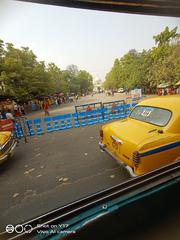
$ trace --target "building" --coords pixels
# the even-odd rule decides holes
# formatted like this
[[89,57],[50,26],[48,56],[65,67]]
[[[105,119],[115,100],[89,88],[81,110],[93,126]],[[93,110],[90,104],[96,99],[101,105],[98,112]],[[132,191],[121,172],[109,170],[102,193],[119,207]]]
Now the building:
[[96,80],[94,83],[94,85],[93,92],[98,93],[100,93],[104,91],[104,89],[102,85],[103,85],[102,81],[100,80]]

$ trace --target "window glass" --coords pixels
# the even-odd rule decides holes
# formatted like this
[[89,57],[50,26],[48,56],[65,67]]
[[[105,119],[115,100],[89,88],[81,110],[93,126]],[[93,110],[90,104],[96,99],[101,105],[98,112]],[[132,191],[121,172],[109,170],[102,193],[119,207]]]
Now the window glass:
[[141,121],[149,123],[160,126],[165,126],[169,121],[171,117],[171,112],[168,110],[154,107],[144,106],[137,106],[132,112],[130,115],[130,117],[135,119]]

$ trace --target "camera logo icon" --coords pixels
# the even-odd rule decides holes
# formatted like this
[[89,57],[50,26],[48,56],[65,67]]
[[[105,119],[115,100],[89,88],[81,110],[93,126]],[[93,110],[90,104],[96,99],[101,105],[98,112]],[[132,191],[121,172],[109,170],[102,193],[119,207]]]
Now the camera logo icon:
[[10,224],[6,226],[6,232],[9,233],[13,233],[15,228],[14,227],[12,224]]
[[8,233],[12,233],[14,232],[18,234],[23,233],[31,233],[33,229],[31,225],[27,224],[28,225],[23,225],[19,224],[15,226],[14,226],[11,224],[10,224],[6,226],[6,232]]

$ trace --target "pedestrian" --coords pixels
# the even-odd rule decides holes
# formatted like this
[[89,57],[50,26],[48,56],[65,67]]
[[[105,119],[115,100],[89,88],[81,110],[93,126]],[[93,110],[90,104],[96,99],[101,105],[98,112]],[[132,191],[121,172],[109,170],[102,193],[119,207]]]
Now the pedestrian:
[[74,102],[73,97],[74,96],[69,96],[69,103],[73,103]]
[[3,117],[1,110],[0,113],[0,120],[4,118]]
[[92,111],[92,108],[89,104],[86,110],[86,112],[88,112]]
[[6,113],[4,109],[2,109],[0,115],[1,115],[1,119],[6,119]]
[[23,116],[25,116],[25,109],[23,104],[20,105],[20,110]]
[[20,117],[21,116],[21,112],[20,107],[18,104],[14,104],[14,117]]
[[14,121],[14,117],[10,110],[8,108],[6,115],[6,119],[10,119],[10,120]]
[[58,105],[61,105],[61,99],[59,98],[56,100],[58,101]]
[[111,112],[114,114],[115,114],[115,110],[116,104],[114,103],[112,104],[112,108]]
[[55,102],[55,106],[58,107],[58,99],[56,97]]
[[164,89],[164,95],[167,95],[167,91],[168,90]]
[[73,98],[73,102],[76,102],[76,96],[74,94]]
[[43,105],[42,106],[45,113],[45,116],[49,116],[50,115],[48,110],[49,108],[49,104],[47,100],[44,100]]

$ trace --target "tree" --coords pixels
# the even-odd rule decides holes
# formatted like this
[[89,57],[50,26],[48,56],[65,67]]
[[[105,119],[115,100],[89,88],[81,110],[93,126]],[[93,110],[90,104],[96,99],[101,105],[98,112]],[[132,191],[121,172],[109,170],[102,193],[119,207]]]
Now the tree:
[[80,70],[77,76],[76,84],[80,85],[79,86],[79,91],[82,93],[89,92],[87,91],[92,91],[93,89],[93,77],[88,72],[84,70]]
[[164,31],[159,34],[155,36],[153,36],[153,40],[154,38],[156,45],[157,43],[159,47],[160,46],[168,44],[175,38],[179,36],[179,34],[177,32],[177,27],[174,28],[170,31],[168,27],[166,27]]
[[112,68],[110,72],[106,74],[106,79],[104,83],[105,88],[123,87],[128,90],[135,88],[142,88],[144,92],[155,92],[158,85],[163,82],[168,82],[172,85],[177,82],[180,77],[180,36],[177,32],[177,27],[171,30],[167,26],[164,31],[154,37],[156,46],[151,49],[147,51],[138,52],[134,49],[131,50],[120,59],[116,59]]
[[79,71],[77,66],[73,64],[69,65],[68,65],[66,69],[68,72],[74,76],[76,76],[77,75]]
[[160,83],[164,82],[168,83],[173,84],[176,82],[178,74],[178,67],[180,59],[179,45],[178,38],[179,40],[179,35],[177,32],[177,27],[173,29],[170,32],[168,27],[166,27],[165,30],[158,35],[154,37],[156,43],[158,43],[157,47],[152,48],[151,52],[151,56],[152,62],[151,67],[149,71],[149,80],[151,84],[152,87],[156,88]]
[[42,94],[46,94],[49,92],[48,77],[45,66],[44,62],[38,62],[36,57],[34,53],[28,48],[22,47],[21,49],[17,49],[10,43],[6,43],[6,48],[4,51],[3,64],[1,74],[1,80],[4,84],[5,94],[11,95],[15,97],[20,101],[26,101],[32,98]]
[[64,78],[67,83],[69,91],[69,93],[83,93],[94,90],[93,89],[93,79],[91,75],[91,74],[84,70],[78,70],[77,66],[72,64],[68,66],[66,71],[64,71]]
[[119,59],[115,59],[114,64],[111,70],[106,76],[106,80],[104,84],[105,89],[109,89],[121,87],[123,86],[122,78],[121,73],[121,67]]
[[88,72],[81,70],[79,71],[76,65],[69,65],[65,71],[61,71],[61,69],[53,63],[49,63],[46,68],[45,61],[38,61],[36,55],[27,47],[15,48],[12,43],[5,43],[0,39],[0,94],[11,95],[15,97],[19,101],[27,101],[31,99],[49,95],[52,94],[61,92],[65,94],[69,91],[77,93],[83,91],[87,91],[92,89],[92,76]]
[[49,79],[51,88],[51,92],[57,93],[64,92],[62,93],[67,93],[68,88],[67,83],[64,78],[63,73],[54,63],[49,63],[48,66],[47,70],[49,75]]
[[0,94],[3,94],[5,92],[5,88],[4,83],[5,77],[3,72],[4,56],[4,43],[0,38]]

